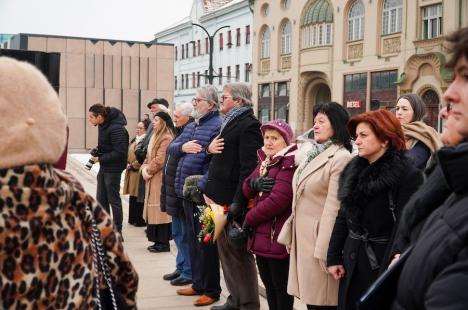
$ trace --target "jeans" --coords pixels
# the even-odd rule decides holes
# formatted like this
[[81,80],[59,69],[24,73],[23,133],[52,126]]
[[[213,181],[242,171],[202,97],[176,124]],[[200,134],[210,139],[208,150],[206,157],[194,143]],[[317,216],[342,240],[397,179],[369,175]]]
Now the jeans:
[[97,177],[97,189],[96,198],[99,204],[110,214],[109,203],[112,209],[112,216],[115,226],[120,233],[122,230],[123,215],[122,208],[122,202],[120,196],[120,187],[121,173],[108,173],[99,171]]
[[179,215],[172,217],[172,236],[175,242],[177,248],[176,265],[176,270],[180,275],[180,277],[187,279],[192,279],[192,273],[190,260],[188,239],[187,238],[187,230],[183,212],[179,212]]
[[286,259],[278,259],[268,258],[257,255],[256,260],[260,276],[265,286],[269,308],[271,310],[293,310],[294,297],[287,293],[287,288],[289,268],[289,257]]

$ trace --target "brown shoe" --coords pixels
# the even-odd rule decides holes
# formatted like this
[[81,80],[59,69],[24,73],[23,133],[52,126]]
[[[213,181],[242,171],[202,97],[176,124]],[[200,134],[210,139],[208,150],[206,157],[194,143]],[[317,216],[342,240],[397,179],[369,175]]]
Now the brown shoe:
[[186,296],[191,296],[200,295],[202,294],[196,291],[191,287],[188,288],[179,289],[175,292],[179,295]]
[[205,306],[210,305],[220,299],[218,298],[215,299],[203,294],[202,296],[198,298],[198,299],[194,301],[194,306]]

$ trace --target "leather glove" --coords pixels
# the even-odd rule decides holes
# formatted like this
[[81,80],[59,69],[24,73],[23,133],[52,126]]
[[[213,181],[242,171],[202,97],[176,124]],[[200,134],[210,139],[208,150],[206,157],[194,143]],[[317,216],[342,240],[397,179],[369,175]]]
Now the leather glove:
[[230,204],[229,209],[228,218],[236,218],[243,215],[244,211],[244,208],[237,203],[235,202],[234,202]]
[[275,184],[275,180],[271,178],[265,177],[260,177],[251,180],[250,187],[254,192],[270,192]]
[[197,186],[188,186],[184,192],[184,198],[188,199],[195,203],[197,205],[202,205],[205,203],[203,195]]

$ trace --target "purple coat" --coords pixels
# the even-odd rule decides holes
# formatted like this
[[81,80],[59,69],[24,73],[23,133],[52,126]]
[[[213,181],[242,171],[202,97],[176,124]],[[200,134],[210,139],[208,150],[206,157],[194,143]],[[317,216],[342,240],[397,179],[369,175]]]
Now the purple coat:
[[280,151],[273,158],[268,167],[267,177],[275,179],[275,183],[271,192],[264,192],[261,196],[250,189],[250,184],[251,180],[259,177],[259,171],[261,163],[267,156],[262,149],[258,150],[258,163],[256,168],[245,180],[243,184],[243,193],[249,199],[254,199],[254,207],[248,211],[245,220],[247,224],[253,228],[253,235],[248,239],[247,249],[253,253],[264,257],[278,259],[285,259],[289,256],[284,245],[277,243],[277,238],[285,221],[291,215],[293,197],[292,180],[296,167],[294,161],[294,154],[297,147],[295,144]]

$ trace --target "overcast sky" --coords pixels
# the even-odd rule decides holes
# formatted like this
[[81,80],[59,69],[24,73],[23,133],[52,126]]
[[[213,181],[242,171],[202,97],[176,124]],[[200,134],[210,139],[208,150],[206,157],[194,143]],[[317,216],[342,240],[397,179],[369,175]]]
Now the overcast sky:
[[193,0],[0,0],[0,33],[31,33],[55,35],[89,37],[107,39],[113,39],[139,41],[149,41],[153,39],[155,33],[175,23],[189,15]]

